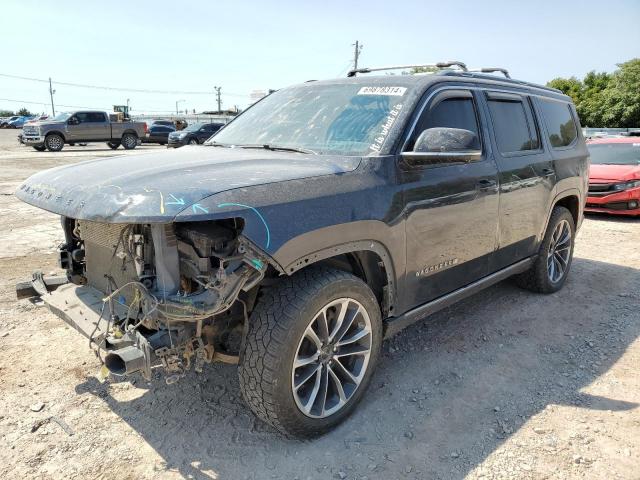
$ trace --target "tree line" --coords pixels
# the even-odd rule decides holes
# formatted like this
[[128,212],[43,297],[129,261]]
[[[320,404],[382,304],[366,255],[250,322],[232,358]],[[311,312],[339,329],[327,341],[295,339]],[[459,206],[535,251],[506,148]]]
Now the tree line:
[[609,128],[640,128],[640,59],[636,58],[617,65],[618,69],[612,73],[591,71],[581,80],[575,77],[565,78],[556,78],[547,83],[547,86],[558,89],[572,98],[581,121],[582,127]]
[[7,110],[0,110],[0,117],[9,117],[17,115],[18,116],[30,116],[33,114],[28,110],[29,109],[23,108],[15,112]]

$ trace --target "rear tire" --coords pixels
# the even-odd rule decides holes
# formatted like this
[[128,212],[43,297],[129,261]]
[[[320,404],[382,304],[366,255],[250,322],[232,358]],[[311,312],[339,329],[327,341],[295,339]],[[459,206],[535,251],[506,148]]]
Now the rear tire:
[[536,260],[529,270],[515,277],[516,283],[521,287],[539,293],[554,293],[562,288],[568,276],[572,261],[575,239],[575,223],[572,215],[566,207],[557,206],[553,210]]
[[124,149],[129,150],[135,149],[137,145],[138,141],[137,137],[133,134],[129,133],[125,133],[122,137],[121,139],[121,143],[124,148]]
[[62,150],[64,146],[64,140],[61,135],[53,133],[48,135],[45,139],[45,145],[48,150],[52,152],[56,152]]
[[250,318],[247,335],[240,355],[239,374],[240,388],[245,401],[257,416],[286,435],[301,437],[314,437],[326,432],[347,418],[363,396],[379,358],[382,335],[381,313],[376,298],[368,286],[360,279],[343,271],[311,267],[283,280],[264,294]]
[[198,145],[198,143],[197,139],[190,139],[188,143],[190,145]]

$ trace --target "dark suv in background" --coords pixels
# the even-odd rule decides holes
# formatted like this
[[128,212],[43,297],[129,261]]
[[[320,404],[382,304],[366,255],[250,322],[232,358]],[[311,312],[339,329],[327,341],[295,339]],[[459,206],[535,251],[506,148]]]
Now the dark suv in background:
[[[34,175],[18,187],[17,196],[28,203],[61,215],[66,237],[60,256],[70,282],[61,285],[37,274],[17,290],[21,297],[39,294],[50,308],[90,339],[114,376],[140,372],[149,379],[153,368],[163,367],[169,384],[213,361],[237,363],[241,394],[257,416],[289,435],[317,436],[345,419],[364,395],[378,361],[383,339],[436,311],[511,276],[525,289],[549,294],[563,287],[570,270],[576,233],[582,219],[587,190],[588,154],[571,98],[554,89],[468,70],[462,62],[449,62],[427,66],[439,72],[427,75],[360,75],[382,69],[363,69],[350,72],[349,78],[309,82],[279,90],[251,106],[201,147],[151,153],[140,163],[124,157],[68,165]],[[195,127],[205,138],[219,126]]]
[[168,137],[168,147],[178,147],[186,145],[195,145],[203,143],[221,128],[225,124],[217,123],[198,123],[187,126],[189,127],[182,130],[170,133]]

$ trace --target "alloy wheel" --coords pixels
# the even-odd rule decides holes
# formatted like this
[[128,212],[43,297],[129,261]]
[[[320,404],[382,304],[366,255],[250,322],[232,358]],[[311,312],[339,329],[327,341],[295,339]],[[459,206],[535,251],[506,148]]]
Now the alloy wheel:
[[55,135],[48,138],[47,146],[53,150],[58,150],[62,148],[63,144],[62,140],[56,135]]
[[311,418],[325,418],[336,413],[346,405],[361,384],[367,370],[372,346],[372,327],[369,315],[361,303],[351,298],[341,298],[328,303],[313,318],[306,329],[298,345],[293,363],[291,385],[295,402],[302,413]]
[[550,281],[555,284],[562,279],[568,267],[571,252],[572,242],[572,233],[570,223],[566,220],[562,220],[556,226],[551,237],[547,258],[547,269]]

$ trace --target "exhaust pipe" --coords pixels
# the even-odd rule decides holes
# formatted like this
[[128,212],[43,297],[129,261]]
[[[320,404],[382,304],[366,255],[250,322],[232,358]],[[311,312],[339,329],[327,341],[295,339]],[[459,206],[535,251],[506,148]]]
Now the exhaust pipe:
[[114,351],[113,351],[105,357],[104,364],[111,373],[118,376],[128,375],[143,370],[145,367],[146,361],[144,352],[139,348],[135,346],[128,346]]

